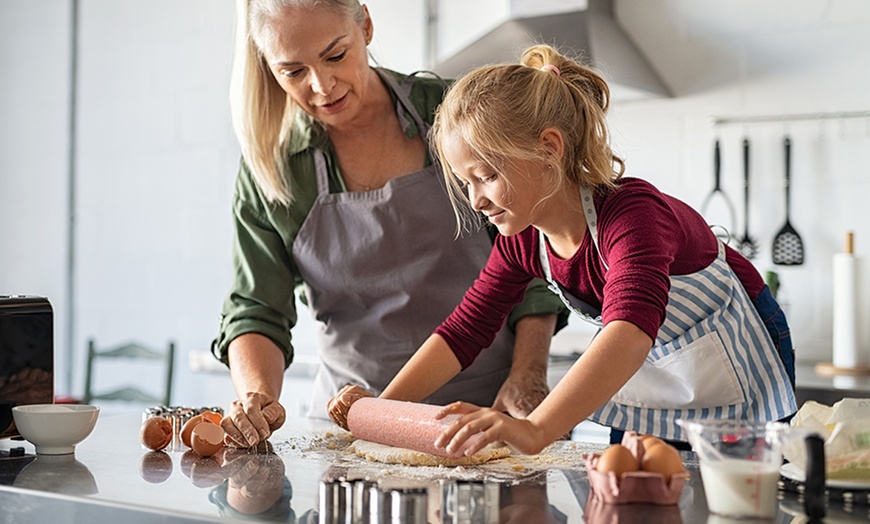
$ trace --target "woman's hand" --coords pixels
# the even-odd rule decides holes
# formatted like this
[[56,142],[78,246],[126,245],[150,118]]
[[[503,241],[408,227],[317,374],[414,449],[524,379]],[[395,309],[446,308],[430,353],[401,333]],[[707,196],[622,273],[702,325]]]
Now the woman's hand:
[[352,404],[357,400],[364,397],[373,397],[373,394],[358,386],[348,384],[341,389],[333,398],[328,401],[327,410],[330,417],[333,421],[343,429],[348,430],[347,423],[347,415]]
[[515,419],[492,408],[481,408],[472,404],[459,401],[447,405],[436,415],[436,419],[442,419],[450,415],[459,414],[459,418],[445,428],[435,442],[435,446],[446,451],[451,457],[457,457],[468,439],[479,434],[468,448],[463,451],[464,455],[471,456],[493,442],[501,441],[520,454],[537,454],[549,443],[543,437],[543,432],[530,421],[523,419]]
[[226,433],[225,442],[230,446],[242,448],[248,448],[253,447],[269,438],[273,432],[282,426],[286,418],[285,410],[278,401],[278,399],[261,393],[249,392],[239,399],[232,402],[229,412],[221,421],[221,425]]
[[525,418],[540,404],[550,391],[547,381],[547,367],[528,367],[520,371],[513,369],[501,387],[492,406],[495,410],[505,412],[515,418]]

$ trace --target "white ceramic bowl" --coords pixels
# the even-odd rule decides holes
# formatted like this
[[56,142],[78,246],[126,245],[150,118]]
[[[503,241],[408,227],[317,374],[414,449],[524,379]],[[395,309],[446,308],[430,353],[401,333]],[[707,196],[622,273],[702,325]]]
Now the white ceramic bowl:
[[90,405],[58,404],[36,404],[12,407],[13,416],[18,432],[28,441],[35,445],[37,454],[56,455],[74,453],[75,446],[89,436],[96,424],[99,413],[99,407]]

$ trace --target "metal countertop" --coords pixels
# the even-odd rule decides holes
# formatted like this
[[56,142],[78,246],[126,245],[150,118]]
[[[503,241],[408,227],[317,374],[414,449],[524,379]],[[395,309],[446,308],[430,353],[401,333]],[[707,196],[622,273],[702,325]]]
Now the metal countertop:
[[[142,413],[102,413],[93,434],[77,446],[75,455],[57,457],[35,456],[33,446],[24,441],[0,440],[0,521],[15,523],[48,522],[105,522],[142,523],[235,522],[241,521],[318,522],[319,486],[328,479],[373,479],[384,488],[417,487],[429,490],[429,521],[442,522],[444,511],[438,506],[448,485],[466,484],[485,485],[498,492],[498,518],[531,524],[538,522],[605,522],[718,523],[729,522],[708,514],[695,453],[683,452],[683,460],[691,474],[677,506],[658,506],[645,504],[609,505],[590,500],[588,480],[582,462],[582,453],[600,451],[604,445],[575,442],[558,442],[536,457],[513,456],[485,466],[447,468],[392,466],[369,462],[344,450],[352,437],[333,425],[306,421],[283,427],[271,438],[272,450],[262,452],[234,451],[220,458],[199,459],[178,442],[166,452],[151,452],[141,446],[138,436]],[[796,494],[782,492],[776,522],[804,522]],[[854,506],[851,511],[830,507],[828,522],[867,522],[868,506]],[[10,450],[20,454],[23,447],[25,457],[9,458]]]

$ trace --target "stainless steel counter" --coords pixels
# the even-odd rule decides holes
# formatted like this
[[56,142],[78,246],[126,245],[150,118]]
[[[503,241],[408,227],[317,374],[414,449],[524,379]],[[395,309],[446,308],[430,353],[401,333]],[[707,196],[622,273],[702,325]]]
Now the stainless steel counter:
[[[540,522],[603,522],[718,523],[727,521],[708,515],[696,457],[689,451],[682,456],[692,475],[677,506],[632,505],[604,505],[590,500],[588,482],[582,463],[582,453],[601,450],[604,445],[560,442],[538,457],[510,457],[491,465],[461,468],[416,468],[370,463],[344,450],[351,436],[329,425],[306,422],[283,428],[272,439],[272,449],[258,452],[229,451],[218,458],[201,459],[177,444],[169,452],[151,452],[141,447],[137,436],[142,414],[132,413],[102,414],[94,433],[77,447],[75,456],[57,457],[35,456],[31,444],[20,441],[0,440],[0,521],[14,523],[59,522],[180,523],[238,521],[318,522],[319,487],[327,480],[369,478],[384,488],[418,488],[427,490],[429,521],[464,522],[460,519],[446,519],[445,493],[461,485],[484,486],[499,515],[489,517],[529,524]],[[782,492],[776,522],[804,522],[796,493]],[[869,506],[853,505],[850,512],[838,506],[829,508],[829,522],[867,522]],[[10,457],[24,451],[24,457]]]
[[864,374],[830,374],[820,373],[815,363],[799,363],[796,367],[796,398],[799,408],[806,400],[813,400],[827,405],[831,405],[845,397],[856,398],[870,398],[870,375]]

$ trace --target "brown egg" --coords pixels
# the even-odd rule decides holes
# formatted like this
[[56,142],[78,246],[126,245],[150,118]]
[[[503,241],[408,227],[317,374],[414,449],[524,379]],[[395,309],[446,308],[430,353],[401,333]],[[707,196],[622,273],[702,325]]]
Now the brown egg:
[[203,422],[214,423],[211,419],[200,414],[198,414],[190,418],[183,426],[181,432],[181,439],[184,445],[188,447],[192,447],[191,442],[191,433],[196,426]]
[[658,438],[651,435],[642,435],[640,438],[644,446],[644,449],[647,450],[656,445],[665,444],[664,441]]
[[661,445],[657,445],[645,450],[642,461],[641,468],[645,471],[662,474],[668,482],[673,474],[685,471],[681,458],[677,449],[672,446],[665,443]]
[[596,465],[596,470],[605,473],[614,472],[618,478],[625,472],[634,471],[638,470],[638,464],[636,459],[628,448],[620,444],[613,444],[604,451],[600,456]]
[[140,439],[143,445],[151,450],[158,451],[166,447],[172,440],[173,436],[173,432],[171,424],[166,418],[156,416],[148,418],[144,421],[140,429]]
[[210,422],[204,422],[195,426],[192,431],[190,439],[193,451],[202,457],[210,457],[223,448],[225,433],[221,427]]

